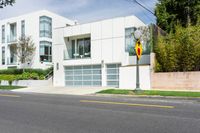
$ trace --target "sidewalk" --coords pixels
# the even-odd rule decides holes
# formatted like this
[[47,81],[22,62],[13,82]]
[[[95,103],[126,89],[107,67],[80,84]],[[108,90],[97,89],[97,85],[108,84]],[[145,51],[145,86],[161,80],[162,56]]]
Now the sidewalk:
[[94,94],[99,91],[104,90],[108,88],[98,87],[80,87],[82,88],[78,87],[74,88],[64,87],[58,87],[46,86],[43,86],[39,87],[32,87],[20,89],[11,90],[14,92],[19,92],[30,93],[34,93],[51,94],[58,94],[75,95],[89,95]]

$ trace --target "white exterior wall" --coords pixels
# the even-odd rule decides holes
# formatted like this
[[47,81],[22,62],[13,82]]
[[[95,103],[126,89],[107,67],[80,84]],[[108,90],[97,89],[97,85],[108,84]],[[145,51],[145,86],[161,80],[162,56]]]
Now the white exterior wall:
[[[73,26],[62,28],[55,29],[54,44],[54,61],[55,59],[54,66],[54,86],[65,86],[64,66],[74,66],[83,65],[102,64],[102,86],[106,86],[106,64],[121,64],[122,66],[120,69],[120,88],[129,89],[135,89],[135,71],[133,67],[122,67],[130,64],[129,57],[128,53],[125,52],[125,28],[134,27],[145,26],[144,23],[134,16],[129,16],[127,17],[122,17],[105,20],[100,21],[91,23]],[[63,50],[67,49],[66,45],[67,45],[66,41],[69,36],[69,38],[80,37],[84,35],[90,35],[91,39],[91,58],[85,59],[78,59],[64,60],[63,55]],[[140,68],[141,74],[141,78],[145,77],[142,84],[142,88],[149,89],[150,87],[150,74],[149,76],[150,71],[149,66]],[[59,68],[57,71],[56,66],[57,63],[59,63]],[[131,72],[134,75],[130,75]]]
[[[124,67],[121,67],[120,70],[120,77],[119,88],[127,89],[131,89],[132,90],[136,88],[136,66],[128,66]],[[141,66],[139,67],[140,79],[139,77],[140,83],[140,88],[143,90],[149,90],[151,88],[150,79],[150,66]]]
[[[41,38],[39,34],[39,20],[40,16],[46,16],[52,18],[52,37],[55,34],[53,29],[59,27],[65,27],[67,23],[69,25],[74,25],[75,23],[75,22],[60,16],[45,10],[41,10],[43,11],[40,11],[24,15],[8,19],[2,20],[0,22],[0,30],[3,25],[5,25],[5,30],[6,42],[7,42],[7,35],[9,35],[9,31],[8,33],[9,27],[9,23],[17,23],[17,40],[21,35],[21,21],[24,20],[25,20],[25,35],[27,36],[31,36],[33,41],[35,44],[36,49],[32,64],[31,65],[30,67],[33,68],[40,68],[44,69],[49,67],[52,66],[52,63],[42,63],[40,62],[39,51],[39,42],[42,41],[48,41],[53,42],[53,39],[49,38]],[[0,44],[1,44],[0,49],[0,69],[4,69],[10,66],[11,65],[7,65],[7,59],[9,51],[8,48],[8,44],[6,43],[3,44],[2,43],[2,37],[0,36]],[[2,60],[1,50],[2,46],[5,46],[6,52],[6,65],[2,65],[2,63],[1,58]],[[2,34],[2,30],[1,30],[0,31],[0,35],[1,35]]]

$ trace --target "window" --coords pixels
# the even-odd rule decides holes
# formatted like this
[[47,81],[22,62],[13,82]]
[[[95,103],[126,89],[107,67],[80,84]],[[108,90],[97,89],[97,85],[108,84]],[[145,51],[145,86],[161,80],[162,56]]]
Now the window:
[[78,39],[76,44],[75,41],[76,40],[72,40],[72,57],[75,58],[85,58],[90,57],[90,44],[91,46],[90,38],[84,38],[82,39]]
[[41,16],[40,19],[40,37],[45,37],[52,38],[52,19],[49,17],[45,16]]
[[25,35],[25,20],[22,20],[21,23],[21,37],[24,37]]
[[75,53],[79,53],[76,51],[76,47],[75,40],[72,40],[72,58],[75,58]]
[[125,51],[130,53],[128,54],[131,55],[135,55],[134,45],[135,41],[133,34],[136,29],[137,28],[126,28],[125,31]]
[[2,47],[2,65],[5,65],[5,47]]
[[8,42],[15,42],[17,39],[17,23],[14,23],[10,24],[10,39],[9,37]]
[[[135,39],[133,35],[133,34],[136,29],[135,27],[130,27],[132,28],[126,28],[125,31],[125,51],[130,53],[128,54],[131,56],[136,55],[135,50]],[[142,39],[143,53],[141,54],[145,55],[149,55],[150,53],[151,46],[150,45],[150,41],[146,39],[145,41],[145,38],[147,37],[142,37],[143,41]]]
[[2,25],[2,43],[5,43],[5,25]]
[[43,62],[52,62],[52,43],[50,42],[45,41],[41,41],[40,44],[40,61]]

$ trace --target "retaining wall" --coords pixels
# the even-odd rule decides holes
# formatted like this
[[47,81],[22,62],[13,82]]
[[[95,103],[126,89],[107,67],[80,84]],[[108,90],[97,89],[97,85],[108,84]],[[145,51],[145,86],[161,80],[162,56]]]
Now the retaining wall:
[[169,90],[200,90],[200,72],[170,72],[166,73],[152,73],[151,76],[151,87],[152,89]]
[[[31,87],[46,86],[52,86],[52,80],[19,80],[17,81],[13,81],[12,84],[14,86],[24,86]],[[9,85],[8,81],[1,81],[1,85]]]

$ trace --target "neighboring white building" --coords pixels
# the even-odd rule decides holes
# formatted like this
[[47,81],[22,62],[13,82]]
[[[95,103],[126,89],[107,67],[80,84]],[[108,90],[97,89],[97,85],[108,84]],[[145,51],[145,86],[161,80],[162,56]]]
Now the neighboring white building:
[[[135,64],[136,57],[131,55],[131,49],[133,52],[134,40],[132,34],[136,28],[142,26],[146,25],[135,16],[128,16],[126,17],[121,17],[110,19],[84,24],[55,29],[53,38],[53,48],[54,70],[54,86],[67,86],[71,87],[98,86],[117,87],[126,89],[130,88],[131,89],[135,88],[136,67]],[[150,89],[150,53],[146,52],[146,55],[143,55],[140,61],[141,64],[143,64],[140,68],[140,81],[142,89]],[[144,52],[149,50],[144,48]]]
[[35,54],[32,62],[28,63],[29,67],[34,68],[40,68],[44,69],[49,67],[52,66],[52,44],[53,40],[52,38],[54,35],[53,29],[59,27],[64,27],[75,24],[75,22],[55,14],[45,10],[35,12],[16,17],[3,20],[0,20],[0,53],[0,69],[13,68],[19,68],[20,66],[16,57],[13,53],[14,47],[13,49],[13,45],[16,45],[18,39],[22,36],[31,36],[36,48]]

